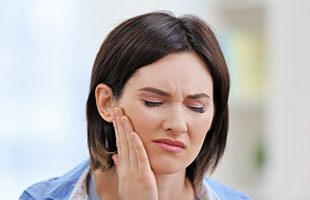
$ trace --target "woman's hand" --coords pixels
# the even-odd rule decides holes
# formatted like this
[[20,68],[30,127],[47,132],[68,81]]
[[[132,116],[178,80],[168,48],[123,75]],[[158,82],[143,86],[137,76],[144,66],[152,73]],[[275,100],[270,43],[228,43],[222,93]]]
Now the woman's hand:
[[142,142],[138,134],[134,132],[133,127],[129,119],[123,112],[121,108],[114,108],[114,115],[113,123],[115,131],[118,153],[112,156],[113,161],[115,162],[118,176],[118,189],[119,195],[122,200],[146,200],[144,199],[153,200],[158,200],[158,193],[155,176],[151,169],[147,154]]

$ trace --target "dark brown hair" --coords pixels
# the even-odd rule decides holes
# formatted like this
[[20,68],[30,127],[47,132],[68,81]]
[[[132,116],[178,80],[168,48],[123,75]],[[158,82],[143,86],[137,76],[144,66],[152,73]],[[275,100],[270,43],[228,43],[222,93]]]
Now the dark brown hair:
[[100,168],[104,170],[111,168],[114,164],[111,158],[112,153],[117,151],[113,125],[103,120],[100,116],[96,106],[95,93],[96,86],[101,83],[104,83],[111,87],[115,98],[120,98],[125,84],[131,76],[135,73],[137,69],[150,64],[172,53],[183,52],[195,52],[206,65],[213,79],[213,84],[215,112],[212,125],[207,134],[201,150],[196,159],[187,168],[186,175],[192,183],[201,183],[205,172],[211,173],[215,168],[223,154],[225,148],[228,128],[228,98],[230,85],[229,74],[225,60],[215,35],[207,24],[197,17],[189,15],[178,18],[168,13],[162,12],[153,12],[134,17],[122,23],[112,30],[103,43],[97,55],[93,67],[90,86],[90,90],[87,102],[87,116],[88,144],[90,155],[92,169]]

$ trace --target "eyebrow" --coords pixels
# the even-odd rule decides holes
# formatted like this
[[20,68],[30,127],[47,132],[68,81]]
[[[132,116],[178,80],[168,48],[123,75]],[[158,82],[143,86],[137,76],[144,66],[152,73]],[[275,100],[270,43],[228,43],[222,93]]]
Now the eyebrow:
[[206,98],[211,99],[210,96],[204,93],[197,93],[199,94],[188,95],[187,98],[191,99]]
[[[160,89],[155,88],[151,87],[145,87],[138,90],[139,91],[144,91],[153,93],[157,94],[161,96],[170,97],[171,95],[167,92]],[[204,93],[197,93],[199,94],[187,95],[186,98],[191,99],[206,98],[211,99],[211,98],[208,94]]]
[[156,88],[150,87],[145,87],[138,90],[139,91],[145,91],[157,94],[163,96],[170,97],[171,95],[167,92]]

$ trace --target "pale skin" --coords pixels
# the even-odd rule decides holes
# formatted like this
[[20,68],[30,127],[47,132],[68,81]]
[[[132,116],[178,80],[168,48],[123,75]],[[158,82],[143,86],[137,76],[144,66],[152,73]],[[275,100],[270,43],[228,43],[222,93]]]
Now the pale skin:
[[[197,156],[202,146],[205,137],[211,126],[214,113],[213,92],[213,81],[205,63],[194,53],[187,52],[171,54],[149,65],[139,69],[126,83],[121,98],[116,100],[113,96],[111,89],[106,84],[99,84],[96,89],[96,101],[99,113],[104,120],[114,123],[118,152],[112,157],[116,166],[104,172],[98,170],[94,171],[96,182],[97,191],[101,200],[112,199],[132,200],[143,199],[166,200],[170,199],[191,200],[195,199],[194,187],[185,176],[186,168]],[[157,141],[167,140],[182,144],[177,147],[164,144]]]

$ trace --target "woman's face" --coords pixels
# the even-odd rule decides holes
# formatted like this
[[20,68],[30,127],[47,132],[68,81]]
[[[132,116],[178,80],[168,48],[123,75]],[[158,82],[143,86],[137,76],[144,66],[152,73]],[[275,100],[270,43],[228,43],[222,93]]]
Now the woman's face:
[[190,52],[185,52],[171,54],[161,59],[156,62],[139,69],[128,81],[125,86],[122,95],[116,104],[124,109],[125,114],[129,117],[135,130],[141,138],[148,155],[152,168],[155,173],[171,173],[183,170],[195,159],[201,148],[206,135],[211,126],[214,113],[213,92],[213,81],[205,63],[195,54]]

